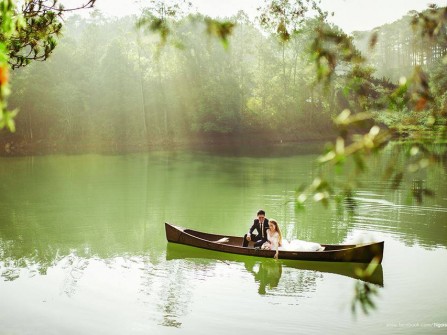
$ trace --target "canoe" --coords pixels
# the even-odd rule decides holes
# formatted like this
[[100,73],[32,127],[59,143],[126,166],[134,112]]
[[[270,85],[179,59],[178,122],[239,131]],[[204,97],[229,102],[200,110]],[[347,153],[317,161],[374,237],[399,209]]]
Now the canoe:
[[[252,242],[246,247],[242,247],[243,237],[221,235],[205,233],[166,223],[165,226],[166,237],[169,242],[187,245],[200,248],[235,254],[260,257],[273,258],[275,251],[271,250],[262,250],[253,248]],[[372,243],[360,244],[341,245],[321,244],[324,248],[324,251],[279,251],[279,259],[285,259],[307,261],[342,262],[369,263],[373,261],[380,265],[383,259],[384,241]],[[224,243],[216,242],[226,237],[228,241]]]

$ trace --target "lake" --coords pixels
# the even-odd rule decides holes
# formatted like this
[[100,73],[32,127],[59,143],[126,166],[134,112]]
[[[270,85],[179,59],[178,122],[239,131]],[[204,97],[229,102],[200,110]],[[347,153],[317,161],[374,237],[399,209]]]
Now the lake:
[[[267,155],[239,152],[237,156],[202,152],[157,152],[113,156],[95,155],[0,158],[0,334],[234,334],[254,332],[258,334],[377,334],[446,334],[447,328],[447,166],[441,164],[408,179],[395,191],[389,190],[388,184],[379,177],[384,164],[373,158],[370,163],[370,170],[353,196],[357,205],[352,211],[331,205],[327,209],[318,203],[306,202],[304,210],[297,210],[293,201],[297,187],[311,180],[317,174],[316,154],[284,154],[284,148],[266,150]],[[360,280],[351,265],[265,259],[231,255],[168,244],[165,237],[164,221],[198,230],[229,235],[244,235],[260,207],[265,210],[268,218],[276,218],[286,238],[296,238],[330,244],[375,240],[385,240],[384,259],[374,278],[366,281]],[[426,198],[420,205],[409,194],[412,187],[422,184],[436,192],[436,197]],[[368,296],[374,308],[362,309],[362,305],[353,303],[356,292],[361,293],[366,289],[371,292]]]

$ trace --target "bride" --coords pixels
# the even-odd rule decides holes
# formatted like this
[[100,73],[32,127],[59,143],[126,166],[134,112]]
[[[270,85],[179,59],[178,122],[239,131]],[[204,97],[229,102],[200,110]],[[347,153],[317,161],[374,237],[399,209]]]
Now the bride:
[[268,241],[262,245],[262,249],[277,250],[273,258],[278,259],[278,254],[279,250],[292,251],[323,251],[324,247],[317,243],[304,241],[295,239],[289,242],[282,239],[282,235],[276,220],[270,218],[269,223],[269,230],[267,230],[267,235]]

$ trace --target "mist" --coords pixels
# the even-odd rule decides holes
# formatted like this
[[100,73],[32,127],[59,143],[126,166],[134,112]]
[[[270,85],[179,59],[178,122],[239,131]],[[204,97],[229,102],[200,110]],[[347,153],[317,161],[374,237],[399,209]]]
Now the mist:
[[[14,93],[10,99],[10,105],[20,111],[16,118],[17,132],[3,135],[5,154],[17,154],[67,152],[124,152],[145,150],[149,148],[195,147],[205,145],[232,145],[326,140],[334,137],[333,118],[346,108],[356,111],[380,111],[386,109],[388,102],[376,98],[379,92],[395,89],[401,74],[418,64],[429,66],[446,52],[436,45],[430,46],[415,43],[408,17],[380,28],[378,47],[371,53],[368,43],[372,32],[356,32],[353,41],[371,64],[371,77],[364,78],[367,100],[343,89],[349,81],[346,66],[339,69],[334,80],[326,85],[319,84],[309,45],[315,35],[316,19],[307,18],[301,22],[299,33],[292,35],[287,44],[279,40],[275,31],[261,30],[259,24],[242,12],[228,20],[237,23],[226,43],[208,34],[200,14],[186,15],[175,22],[175,29],[165,41],[157,34],[136,26],[137,16],[109,18],[96,11],[88,17],[73,15],[66,20],[64,32],[53,55],[45,62],[34,62],[28,66],[14,70],[12,84]],[[334,30],[344,34],[339,28],[332,26]]]

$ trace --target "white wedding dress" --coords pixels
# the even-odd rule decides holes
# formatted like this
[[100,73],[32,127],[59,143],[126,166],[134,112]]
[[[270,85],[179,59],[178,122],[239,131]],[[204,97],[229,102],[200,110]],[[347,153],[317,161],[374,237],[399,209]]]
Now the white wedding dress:
[[322,251],[325,249],[320,244],[313,242],[304,241],[296,239],[290,241],[284,240],[282,242],[282,246],[278,248],[280,249],[278,250],[293,251]]
[[[279,246],[278,250],[291,251],[322,251],[325,249],[320,244],[313,242],[309,242],[296,239],[289,241],[282,239],[282,246]],[[276,250],[276,246],[278,245],[279,239],[279,235],[277,231],[272,234],[268,230],[268,241],[270,242],[272,250]]]

